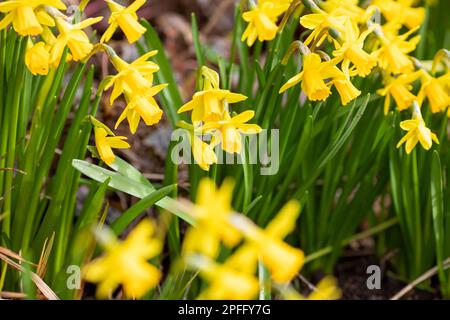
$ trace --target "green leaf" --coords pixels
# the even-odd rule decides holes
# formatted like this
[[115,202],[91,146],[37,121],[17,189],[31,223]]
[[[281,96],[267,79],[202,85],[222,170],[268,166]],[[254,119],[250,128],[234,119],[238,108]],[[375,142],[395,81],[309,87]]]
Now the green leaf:
[[[132,195],[141,199],[156,191],[154,187],[132,179],[118,172],[114,172],[81,160],[74,159],[71,164],[78,170],[87,176],[99,182],[104,182],[107,178],[112,178],[108,185],[112,188],[126,193]],[[194,224],[194,220],[188,213],[181,209],[177,201],[169,197],[165,197],[156,202],[156,205],[171,212],[192,225]]]
[[174,184],[162,188],[153,192],[147,196],[143,198],[127,210],[110,225],[110,227],[116,235],[120,235],[131,222],[135,219],[145,210],[152,206],[158,201],[172,193],[178,187]]

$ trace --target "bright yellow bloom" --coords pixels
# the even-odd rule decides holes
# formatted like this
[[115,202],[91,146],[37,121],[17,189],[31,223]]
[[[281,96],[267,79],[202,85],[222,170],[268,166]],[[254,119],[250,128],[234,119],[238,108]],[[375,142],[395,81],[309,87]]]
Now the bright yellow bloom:
[[107,136],[112,135],[112,131],[108,132],[105,128],[101,127],[94,127],[95,139],[96,147],[98,151],[100,157],[105,163],[109,165],[113,163],[115,158],[112,148],[117,148],[121,149],[130,148],[129,144],[122,140],[126,140],[126,137],[120,136]]
[[159,70],[159,66],[155,63],[147,60],[149,58],[157,54],[156,49],[143,55],[130,64],[124,61],[116,55],[110,57],[111,61],[118,73],[111,78],[105,86],[105,90],[107,90],[114,85],[114,86],[110,99],[111,106],[117,98],[123,93],[127,92],[133,95],[141,94],[145,95],[152,86],[153,74]]
[[321,7],[327,12],[335,16],[345,16],[350,17],[359,21],[363,22],[367,21],[367,17],[365,15],[365,10],[358,6],[358,0],[329,0],[321,3]]
[[258,5],[251,10],[243,13],[242,18],[249,23],[242,36],[241,41],[247,40],[247,45],[252,46],[257,39],[260,41],[268,41],[275,38],[278,28],[276,23],[279,15],[286,11],[289,6],[289,1],[275,1],[264,0],[258,1]]
[[391,95],[394,100],[400,112],[407,109],[411,106],[414,101],[417,101],[417,97],[411,93],[412,87],[411,83],[418,79],[420,76],[420,72],[413,72],[415,73],[402,74],[396,78],[392,77],[388,77],[384,88],[377,91],[378,95],[385,96],[384,109],[384,113],[387,114],[389,110],[391,99]]
[[158,105],[154,97],[159,92],[165,88],[168,84],[162,84],[149,88],[145,94],[138,94],[134,95],[126,91],[125,92],[126,99],[128,103],[126,107],[118,119],[115,125],[115,130],[123,120],[127,118],[131,133],[135,133],[139,124],[141,117],[148,127],[159,122],[163,114],[163,112]]
[[320,46],[329,34],[329,28],[332,28],[342,33],[346,31],[343,26],[347,16],[335,15],[331,13],[323,12],[320,13],[314,13],[305,15],[300,18],[300,24],[307,29],[313,30],[306,40],[304,42],[305,45],[308,45],[314,41],[316,41],[317,45]]
[[413,64],[410,58],[407,54],[414,51],[420,39],[420,36],[416,36],[408,40],[405,40],[418,29],[413,29],[399,36],[395,36],[387,34],[385,35],[378,27],[375,32],[381,41],[381,48],[376,51],[380,68],[392,73],[402,73],[411,72],[413,69]]
[[345,72],[350,69],[350,63],[352,63],[356,69],[357,74],[362,77],[369,75],[371,71],[377,64],[377,60],[375,56],[370,54],[363,50],[364,42],[367,37],[374,29],[370,28],[361,33],[355,21],[348,18],[344,25],[345,31],[343,35],[343,43],[341,44],[337,41],[335,41],[336,48],[333,52],[333,56],[343,59],[342,70]]
[[43,30],[42,25],[47,26],[54,26],[54,19],[45,11],[45,6],[47,6],[62,10],[66,9],[65,4],[60,0],[14,0],[10,1],[7,1],[0,3],[0,12],[7,14],[0,22],[0,30],[6,28],[11,22],[15,31],[22,36],[35,36],[40,34]]
[[118,27],[123,31],[129,43],[133,43],[138,40],[141,36],[146,30],[138,21],[138,17],[136,12],[141,6],[145,4],[146,0],[137,0],[133,2],[129,7],[125,7],[111,0],[105,0],[108,6],[111,11],[111,15],[109,19],[109,26],[103,35],[100,41],[105,42],[109,41]]
[[214,146],[205,142],[198,136],[194,132],[190,132],[188,137],[189,137],[190,144],[192,149],[193,155],[195,161],[203,170],[208,171],[211,165],[217,162],[217,157],[214,151]]
[[317,285],[314,291],[308,296],[307,300],[336,300],[340,298],[342,294],[341,290],[338,288],[336,279],[331,276],[327,276],[320,280],[320,281]]
[[219,89],[219,77],[217,72],[206,67],[202,67],[202,74],[204,78],[204,83],[203,90],[195,93],[191,101],[187,102],[186,104],[179,108],[178,113],[180,113],[192,110],[191,118],[194,123],[201,121],[207,122],[210,121],[217,121],[221,120],[225,111],[224,106],[225,101],[230,104],[239,102],[248,98],[241,94],[233,93],[228,90]]
[[78,61],[84,59],[93,50],[93,46],[90,42],[88,36],[81,30],[102,20],[102,17],[90,18],[73,25],[58,17],[56,19],[56,23],[59,33],[52,48],[50,57],[51,61],[54,66],[58,65],[66,45],[68,46],[73,60]]
[[301,294],[291,287],[289,287],[282,293],[284,298],[288,300],[335,300],[339,299],[342,295],[342,291],[337,287],[337,281],[334,277],[330,276],[325,276],[317,285],[309,295],[309,296],[305,297]]
[[45,43],[41,41],[33,45],[30,40],[25,56],[25,63],[30,72],[34,75],[47,75],[49,68],[49,61],[50,57],[49,50]]
[[290,79],[280,88],[279,93],[283,92],[289,88],[301,82],[301,87],[308,97],[309,100],[314,101],[320,100],[322,101],[326,100],[331,93],[330,87],[332,82],[325,83],[325,80],[331,78],[340,77],[343,73],[334,65],[338,62],[334,60],[322,62],[320,56],[314,52],[303,56],[303,70],[299,73]]
[[242,148],[242,140],[241,133],[248,134],[256,134],[262,131],[262,128],[255,124],[249,124],[245,123],[253,118],[255,113],[251,110],[247,110],[233,117],[232,118],[226,110],[224,113],[223,119],[216,122],[210,122],[201,127],[203,131],[209,132],[213,131],[213,138],[211,144],[216,145],[222,142],[222,149],[229,153],[240,153]]
[[422,85],[418,95],[418,99],[421,104],[426,97],[429,102],[431,111],[434,113],[443,112],[450,104],[450,97],[445,89],[445,82],[447,82],[447,85],[449,80],[445,81],[447,77],[435,78],[430,75],[425,71],[422,71],[422,75],[421,79]]
[[154,234],[155,228],[154,224],[148,220],[143,220],[139,225],[135,227],[124,241],[118,242],[114,237],[110,243],[106,243],[106,254],[85,266],[84,270],[84,278],[90,282],[98,283],[96,295],[100,298],[106,298],[110,296],[117,287],[121,284],[126,296],[132,298],[137,298],[141,297],[149,290],[153,288],[159,283],[161,276],[160,270],[146,261],[160,254],[163,245],[159,239],[152,238]]
[[[273,280],[280,283],[285,283],[291,281],[294,276],[299,272],[304,263],[304,253],[299,249],[293,248],[281,240],[295,229],[295,222],[300,212],[300,207],[298,202],[294,201],[289,201],[278,214],[268,225],[264,231],[243,218],[234,218],[233,224],[241,230],[248,242],[240,248],[247,255],[242,255],[229,262],[229,266],[234,266],[235,262],[239,265],[245,257],[249,260],[247,264],[251,263],[250,259],[259,257],[270,272]],[[253,256],[249,253],[253,250]]]
[[191,213],[196,222],[196,226],[189,229],[183,243],[183,254],[200,253],[209,257],[216,257],[221,243],[222,242],[229,247],[235,246],[241,239],[241,235],[239,231],[229,223],[229,219],[233,210],[231,206],[233,183],[229,180],[225,180],[220,188],[216,188],[215,183],[211,180],[206,178],[200,181],[197,193],[197,197],[195,206]]
[[226,263],[221,265],[205,257],[199,256],[192,256],[186,259],[188,264],[200,270],[200,274],[209,284],[208,288],[201,293],[198,299],[219,300],[249,300],[255,298],[258,292],[259,286],[258,280],[251,274],[240,272],[227,266]]
[[416,0],[375,0],[373,4],[379,8],[387,21],[392,22],[404,24],[406,26],[410,29],[418,27],[422,24],[425,16],[425,9],[421,7],[417,8],[413,8],[412,6]]
[[430,131],[430,129],[426,127],[425,123],[420,113],[420,110],[417,105],[414,105],[413,119],[400,122],[400,127],[404,130],[409,132],[398,142],[397,147],[398,149],[402,144],[406,143],[406,153],[409,154],[414,148],[419,141],[425,150],[430,150],[433,141],[439,145],[439,141],[436,135]]

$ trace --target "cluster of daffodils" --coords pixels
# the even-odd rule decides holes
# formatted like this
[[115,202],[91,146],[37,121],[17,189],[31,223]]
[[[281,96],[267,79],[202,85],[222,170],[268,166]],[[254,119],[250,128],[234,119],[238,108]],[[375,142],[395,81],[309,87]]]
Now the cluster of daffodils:
[[[219,145],[225,151],[232,154],[241,152],[242,146],[242,138],[241,134],[256,134],[262,130],[258,125],[246,123],[254,117],[254,110],[247,110],[239,114],[233,113],[230,109],[230,104],[239,102],[248,98],[241,94],[231,92],[228,90],[220,89],[220,80],[217,72],[205,66],[201,67],[201,91],[196,92],[191,100],[178,109],[178,113],[191,111],[191,123],[186,123],[182,121],[177,124],[189,132],[189,139],[192,149],[195,162],[204,170],[209,170],[209,166],[217,162],[217,158],[214,148]],[[210,136],[209,143],[205,141]]]
[[[306,298],[293,289],[288,283],[298,274],[304,263],[304,253],[283,241],[286,236],[294,230],[296,220],[300,211],[298,202],[294,201],[287,203],[273,220],[263,229],[241,214],[234,212],[231,206],[233,183],[227,179],[219,189],[212,180],[205,179],[200,182],[196,204],[181,202],[177,203],[188,211],[195,221],[195,225],[187,230],[183,241],[181,259],[184,266],[199,271],[199,276],[208,283],[207,287],[197,298],[202,299],[255,299],[260,289],[258,280],[255,275],[258,269],[258,264],[262,264],[268,269],[275,288],[279,288],[281,297],[288,299],[336,299],[341,297],[334,278],[326,277],[318,285],[316,291]],[[157,286],[161,278],[161,273],[149,260],[159,255],[162,248],[162,241],[155,235],[153,222],[144,220],[134,229],[124,241],[120,242],[104,228],[96,231],[96,235],[105,250],[105,254],[86,265],[83,271],[84,277],[87,281],[98,283],[97,294],[99,298],[108,298],[121,284],[125,297],[138,298]],[[233,251],[224,262],[219,262],[217,258],[224,249]]]
[[[0,30],[10,25],[21,36],[29,38],[25,55],[25,63],[30,72],[35,75],[46,75],[59,66],[61,60],[86,62],[94,54],[101,51],[105,51],[117,73],[104,79],[101,86],[106,90],[113,87],[110,99],[111,106],[120,95],[126,102],[126,107],[117,120],[115,130],[123,120],[127,119],[131,133],[135,133],[142,118],[148,127],[159,122],[163,114],[154,97],[158,93],[165,88],[165,84],[153,85],[153,74],[159,70],[158,64],[147,60],[158,53],[155,51],[148,52],[133,62],[128,64],[118,56],[111,47],[106,44],[120,27],[129,43],[135,43],[146,30],[138,21],[137,10],[145,4],[146,0],[136,0],[127,7],[121,5],[110,0],[104,0],[111,13],[108,21],[109,25],[98,43],[92,43],[84,29],[100,21],[103,17],[90,18],[80,21],[80,17],[88,1],[83,1],[73,15],[67,15],[69,10],[61,0],[17,0],[0,2],[0,11],[6,15],[0,22]],[[111,164],[115,158],[112,148],[130,148],[124,136],[115,136],[114,132],[105,125],[91,117],[94,128],[95,140],[99,157],[107,164]]]
[[[249,23],[242,39],[250,46],[257,40],[273,40],[282,27],[277,25],[280,15],[284,13],[288,14],[300,10],[307,9],[312,12],[301,16],[300,25],[309,32],[303,42],[297,40],[290,48],[297,47],[302,55],[302,71],[290,79],[279,89],[280,93],[300,83],[303,92],[310,101],[325,101],[332,93],[332,87],[336,90],[340,97],[342,105],[346,105],[361,95],[361,91],[352,83],[354,77],[365,78],[376,71],[382,75],[384,86],[376,93],[385,97],[384,110],[387,115],[393,99],[398,111],[411,110],[412,120],[401,122],[401,128],[408,131],[407,135],[399,142],[398,147],[407,141],[406,152],[410,153],[418,141],[427,150],[431,148],[433,141],[438,143],[437,137],[425,126],[421,111],[427,100],[431,113],[447,112],[450,117],[450,92],[449,53],[444,50],[437,54],[432,68],[427,68],[411,55],[421,38],[416,34],[424,19],[425,9],[416,5],[420,1],[408,0],[375,0],[369,1],[347,0],[295,0],[291,1],[275,0],[262,0],[255,3],[251,1],[250,10],[243,13],[243,19]],[[441,64],[445,67],[437,75],[435,67]],[[417,123],[413,128],[412,122]]]

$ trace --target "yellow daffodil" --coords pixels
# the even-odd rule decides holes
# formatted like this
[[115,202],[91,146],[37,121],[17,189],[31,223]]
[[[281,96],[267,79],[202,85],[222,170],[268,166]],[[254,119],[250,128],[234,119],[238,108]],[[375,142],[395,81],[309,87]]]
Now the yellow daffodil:
[[364,22],[366,21],[365,10],[358,6],[358,0],[329,0],[321,3],[321,7],[327,12],[335,16],[345,16],[350,17],[359,21]]
[[294,289],[290,286],[286,289],[282,291],[282,295],[285,299],[290,300],[337,300],[342,296],[342,292],[337,285],[337,281],[334,277],[330,276],[325,276],[317,285],[317,286],[313,288],[312,292],[306,297],[299,293]]
[[217,157],[214,151],[214,145],[204,142],[198,135],[191,131],[188,136],[192,151],[195,162],[200,166],[203,170],[208,171],[211,165],[217,162]]
[[243,13],[242,18],[249,23],[242,36],[241,41],[246,41],[248,46],[252,46],[257,39],[260,41],[268,41],[275,38],[278,28],[276,23],[279,16],[289,8],[289,1],[275,1],[263,0],[258,2],[258,4],[249,11]]
[[[303,251],[292,247],[281,240],[295,229],[295,222],[300,212],[300,207],[298,202],[294,201],[289,201],[278,214],[268,225],[265,230],[260,229],[243,217],[233,217],[233,223],[244,235],[248,242],[242,246],[247,250],[256,252],[252,255],[248,254],[247,259],[259,257],[270,272],[273,280],[280,283],[285,283],[291,281],[294,276],[299,272],[303,265],[304,261],[304,255]],[[236,259],[233,263],[242,261],[242,259]]]
[[189,265],[199,270],[201,277],[205,279],[210,285],[199,295],[198,299],[218,300],[249,300],[255,298],[258,292],[259,286],[258,280],[251,274],[240,272],[228,267],[226,264],[222,265],[202,256],[195,255],[187,258],[186,260]]
[[403,24],[410,29],[418,27],[422,24],[425,16],[425,10],[423,7],[413,8],[412,5],[417,1],[413,0],[374,0],[373,5],[377,6],[381,11],[386,20],[390,22],[394,22]]
[[178,113],[186,112],[192,110],[191,118],[194,123],[201,121],[207,122],[210,121],[218,121],[222,118],[224,111],[224,103],[226,102],[230,104],[239,102],[248,98],[241,94],[233,93],[228,90],[219,89],[219,77],[217,72],[206,67],[202,67],[202,74],[205,79],[204,82],[203,90],[195,93],[191,101],[187,102],[186,104],[179,108]]
[[22,36],[36,36],[43,32],[43,26],[55,26],[54,19],[46,12],[45,7],[47,6],[62,10],[66,9],[65,4],[60,0],[13,0],[11,1],[5,1],[0,4],[0,12],[6,13],[5,17],[0,21],[0,30],[6,28],[11,22],[15,31]]
[[60,17],[56,18],[56,19],[56,25],[59,32],[51,51],[50,58],[54,66],[58,65],[66,45],[68,46],[73,60],[78,61],[84,59],[93,50],[93,46],[90,42],[88,36],[81,30],[102,20],[102,17],[93,18],[89,18],[76,24],[70,24]]
[[407,110],[417,98],[414,94],[411,93],[412,87],[411,83],[418,79],[420,76],[420,72],[415,72],[413,73],[403,74],[397,77],[389,77],[387,78],[385,87],[377,91],[378,95],[385,96],[384,109],[384,113],[387,114],[389,110],[391,99],[392,96],[397,106],[399,111]]
[[426,97],[429,102],[431,111],[434,113],[445,111],[448,106],[450,106],[450,97],[445,88],[446,77],[436,78],[433,77],[429,74],[426,71],[422,70],[421,79],[422,85],[418,95],[418,99],[421,104]]
[[335,40],[336,50],[332,51],[334,56],[343,59],[342,66],[342,70],[345,72],[350,69],[350,63],[352,63],[355,68],[358,75],[362,77],[369,75],[371,71],[377,64],[377,60],[375,56],[370,54],[363,50],[364,42],[367,37],[374,29],[370,28],[361,33],[356,23],[352,19],[347,19],[344,26],[346,31],[343,34],[342,44]]
[[417,103],[413,104],[414,109],[413,113],[413,117],[411,120],[407,120],[400,122],[400,127],[404,130],[409,132],[398,142],[397,147],[398,149],[402,144],[406,143],[406,153],[409,154],[414,148],[419,141],[425,150],[430,150],[433,141],[439,145],[439,141],[436,135],[430,131],[430,129],[426,127],[425,123],[420,113],[420,110]]
[[105,128],[101,127],[94,127],[95,139],[95,143],[100,157],[106,164],[110,165],[114,161],[115,157],[114,152],[113,154],[112,148],[117,148],[121,149],[130,148],[129,144],[122,140],[126,140],[126,137],[120,136],[107,136],[112,134],[112,131],[108,132]]
[[301,82],[301,87],[302,89],[311,101],[325,101],[331,93],[330,87],[332,82],[325,83],[325,80],[331,78],[340,77],[343,73],[334,65],[338,62],[334,60],[322,62],[320,56],[314,52],[303,56],[303,70],[299,73],[290,79],[280,88],[279,93],[281,93],[295,85]]
[[138,21],[138,17],[136,12],[141,6],[145,4],[146,0],[137,0],[133,2],[129,7],[125,7],[111,0],[105,0],[108,6],[111,11],[111,15],[109,19],[109,26],[101,38],[101,42],[105,42],[109,41],[118,27],[123,31],[129,43],[133,43],[137,41],[146,30]]
[[223,119],[216,122],[210,122],[204,125],[202,129],[207,132],[213,131],[212,145],[222,144],[222,149],[229,153],[240,153],[242,148],[242,140],[241,133],[248,134],[256,134],[262,131],[262,128],[255,124],[249,124],[245,123],[253,118],[255,113],[251,110],[247,110],[233,117],[232,118],[226,110],[224,114]]
[[230,215],[233,211],[231,204],[233,187],[233,183],[229,180],[225,180],[220,188],[216,188],[215,183],[209,179],[202,179],[198,188],[196,203],[191,213],[196,222],[196,226],[189,229],[186,235],[183,245],[183,250],[184,254],[195,253],[199,253],[213,258],[217,256],[220,243],[222,242],[229,247],[235,246],[239,242],[241,238],[240,232],[230,224],[229,219]]
[[131,133],[135,133],[139,124],[141,117],[147,126],[153,125],[159,122],[163,114],[163,112],[158,105],[154,97],[159,92],[165,88],[168,84],[162,84],[149,88],[145,94],[136,94],[134,95],[130,92],[125,91],[125,95],[128,102],[126,107],[118,119],[115,125],[115,130],[123,120],[127,117]]
[[86,265],[83,271],[84,277],[87,281],[91,282],[98,283],[96,295],[100,298],[108,298],[119,285],[122,285],[125,295],[130,298],[140,298],[149,290],[153,288],[159,283],[161,276],[160,270],[146,261],[160,254],[162,247],[162,242],[158,239],[153,238],[155,227],[149,220],[144,220],[135,227],[124,241],[120,242],[114,238],[104,245],[106,250],[106,254]]
[[112,86],[114,86],[110,99],[111,106],[117,98],[123,93],[127,92],[133,95],[141,94],[145,95],[147,90],[149,90],[152,86],[153,74],[159,70],[159,66],[155,63],[151,61],[147,61],[147,59],[157,54],[156,49],[143,55],[130,64],[126,62],[116,55],[113,55],[110,59],[118,73],[112,77],[105,86],[105,90],[107,90]]
[[302,16],[300,19],[300,24],[307,29],[312,30],[311,34],[308,37],[304,42],[305,45],[310,45],[314,40],[319,47],[329,34],[329,29],[332,28],[342,33],[345,32],[343,25],[346,20],[346,16],[336,15],[330,13],[324,12],[318,13],[314,13]]
[[25,54],[25,63],[30,72],[34,75],[45,75],[48,73],[50,56],[48,46],[42,41],[32,45],[31,40]]
[[416,36],[408,40],[405,40],[418,29],[414,29],[410,30],[402,35],[396,36],[391,35],[392,39],[377,27],[375,31],[381,42],[381,48],[376,51],[376,54],[378,58],[378,65],[385,70],[392,73],[404,73],[411,72],[413,68],[413,64],[410,58],[407,54],[414,51],[420,39],[420,36]]

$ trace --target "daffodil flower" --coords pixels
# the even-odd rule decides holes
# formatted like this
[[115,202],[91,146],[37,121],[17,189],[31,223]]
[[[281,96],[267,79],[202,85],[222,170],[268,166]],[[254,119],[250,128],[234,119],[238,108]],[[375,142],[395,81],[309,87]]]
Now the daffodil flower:
[[235,246],[241,239],[241,234],[235,227],[230,224],[229,218],[233,210],[231,206],[232,194],[234,184],[229,180],[225,180],[219,189],[212,180],[204,178],[199,184],[195,206],[190,212],[196,221],[196,226],[191,228],[187,231],[183,245],[183,254],[199,253],[212,258],[216,257],[219,249],[222,242],[229,247]]
[[119,285],[122,285],[126,297],[133,298],[140,298],[149,290],[157,286],[161,278],[161,271],[146,261],[160,254],[163,245],[159,239],[154,238],[155,228],[154,224],[148,220],[144,220],[135,227],[124,241],[120,242],[114,238],[103,244],[106,250],[105,255],[100,257],[86,265],[83,270],[84,277],[88,282],[98,283],[96,295],[100,298],[108,298]]
[[49,46],[41,41],[33,45],[30,39],[25,55],[25,63],[30,72],[34,75],[46,75],[49,70],[49,61],[50,59]]
[[411,72],[413,68],[413,63],[407,53],[414,51],[420,39],[420,36],[416,36],[408,40],[409,36],[417,30],[417,28],[410,30],[402,35],[397,36],[386,34],[378,27],[376,27],[375,32],[381,42],[381,48],[376,51],[375,53],[378,58],[378,65],[383,69],[394,74]]
[[256,134],[262,131],[261,127],[255,124],[249,124],[245,123],[253,118],[255,114],[253,110],[247,110],[233,117],[231,117],[227,111],[225,112],[222,120],[209,122],[201,127],[205,132],[214,132],[211,144],[213,145],[222,144],[222,149],[229,153],[240,153],[242,148],[242,140],[241,133],[248,134]]
[[219,89],[219,76],[215,71],[206,67],[202,67],[202,74],[204,78],[203,90],[195,93],[191,101],[188,102],[178,109],[178,113],[186,112],[192,110],[191,118],[194,123],[204,121],[202,122],[217,121],[221,119],[225,111],[224,106],[225,101],[229,104],[239,102],[247,99],[247,97],[241,94],[233,93],[228,90]]
[[122,140],[126,140],[126,137],[120,136],[107,136],[113,132],[108,132],[105,128],[101,127],[94,127],[95,141],[96,147],[98,151],[100,157],[105,163],[109,165],[113,163],[115,158],[112,148],[116,148],[123,149],[130,148],[129,144]]
[[328,61],[322,62],[321,57],[315,53],[311,53],[303,56],[303,70],[299,73],[290,79],[280,88],[279,93],[281,93],[297,84],[301,82],[301,87],[310,101],[325,101],[331,93],[330,87],[332,83],[325,83],[326,79],[341,77],[342,73],[335,65],[338,61],[335,59]]
[[54,20],[46,11],[45,8],[47,6],[62,10],[66,9],[65,4],[60,0],[13,0],[11,1],[7,1],[0,3],[0,12],[6,13],[5,17],[0,21],[0,30],[6,28],[11,22],[15,31],[22,36],[36,36],[43,32],[43,25],[52,27],[55,25]]
[[390,0],[373,0],[373,5],[378,7],[387,21],[392,22],[404,24],[406,26],[410,29],[418,28],[422,23],[425,17],[425,9],[421,7],[413,8],[412,5],[417,1],[413,0],[400,0],[396,1]]
[[263,0],[258,2],[257,6],[256,6],[249,11],[243,13],[242,18],[249,23],[242,36],[241,41],[246,41],[248,46],[252,46],[257,39],[260,41],[267,41],[275,38],[278,28],[276,23],[279,16],[288,9],[289,5],[288,1],[277,1]]
[[420,72],[415,72],[413,73],[403,74],[397,77],[391,77],[387,78],[385,87],[377,91],[378,95],[385,96],[384,109],[384,113],[387,114],[388,113],[391,101],[391,97],[393,98],[397,106],[399,111],[407,110],[417,98],[414,94],[411,93],[412,87],[411,83],[418,79],[420,76]]
[[[253,259],[254,265],[259,257],[269,270],[274,281],[280,283],[288,283],[299,272],[304,263],[304,255],[303,251],[292,247],[281,240],[294,230],[295,226],[295,222],[300,212],[300,208],[299,203],[293,200],[287,203],[276,216],[267,226],[264,230],[256,226],[246,218],[241,216],[233,216],[233,223],[242,233],[247,241],[237,252],[241,250],[245,253],[233,258],[228,265],[234,268],[239,268],[238,266],[242,263],[242,259]],[[247,265],[251,263],[247,261]]]
[[133,94],[130,92],[125,91],[125,95],[128,102],[126,107],[118,119],[115,125],[115,130],[123,120],[127,117],[131,133],[135,133],[141,118],[142,118],[147,126],[153,125],[159,122],[163,114],[163,112],[158,105],[154,97],[159,92],[165,88],[168,84],[162,84],[149,88],[145,94]]
[[352,63],[356,69],[358,75],[362,77],[369,75],[371,71],[377,64],[377,60],[375,56],[366,52],[363,48],[365,40],[369,34],[371,34],[374,28],[369,28],[361,33],[355,21],[348,18],[344,25],[345,31],[342,36],[342,43],[335,41],[336,48],[333,52],[333,56],[343,59],[342,66],[342,70],[350,70],[350,63]]
[[329,29],[332,28],[342,33],[346,31],[343,27],[345,22],[347,18],[343,15],[335,15],[324,11],[320,13],[314,13],[305,15],[300,18],[300,24],[307,29],[312,30],[311,34],[308,37],[304,42],[305,45],[309,45],[314,41],[319,47],[329,34]]
[[81,30],[100,21],[103,17],[89,18],[76,24],[70,24],[60,17],[56,18],[56,23],[59,33],[51,50],[50,59],[55,67],[58,65],[66,45],[68,46],[73,60],[78,61],[84,59],[93,50],[93,46],[90,42],[88,36]]
[[108,6],[111,11],[111,15],[109,19],[109,26],[104,33],[100,41],[105,42],[109,41],[118,27],[123,31],[129,43],[133,43],[137,41],[146,30],[138,21],[138,17],[136,12],[141,6],[145,4],[146,0],[137,0],[133,2],[129,7],[125,7],[111,0],[105,0]]
[[411,120],[407,120],[400,122],[400,127],[404,130],[409,132],[398,142],[397,147],[398,149],[402,144],[406,143],[406,147],[405,149],[407,154],[411,153],[411,152],[417,144],[419,142],[425,150],[430,150],[433,141],[439,145],[439,141],[436,135],[432,133],[430,129],[426,127],[425,123],[420,113],[420,110],[416,102],[414,104],[413,118]]
[[258,280],[251,274],[240,272],[227,266],[226,264],[219,264],[206,257],[198,255],[194,255],[187,258],[186,261],[188,265],[200,271],[200,275],[209,283],[208,287],[201,293],[198,299],[219,300],[247,300],[255,298],[258,292],[259,286]]
[[306,297],[299,293],[294,289],[290,286],[280,292],[285,300],[335,300],[340,299],[342,295],[342,291],[338,286],[336,278],[332,276],[326,276],[320,280],[318,284],[313,288],[311,293]]
[[422,104],[426,97],[429,102],[431,111],[434,113],[443,112],[450,104],[450,95],[446,92],[445,87],[450,82],[450,78],[447,76],[443,76],[439,78],[432,77],[428,72],[422,70],[421,79],[422,85],[418,95],[418,101]]
[[111,106],[114,102],[122,93],[127,92],[133,94],[145,94],[152,86],[153,74],[159,70],[159,66],[155,63],[151,61],[147,61],[149,58],[157,54],[156,49],[143,55],[130,64],[126,62],[116,55],[111,56],[111,61],[118,72],[118,73],[109,80],[105,86],[105,90],[107,90],[112,86],[114,86],[110,99]]

